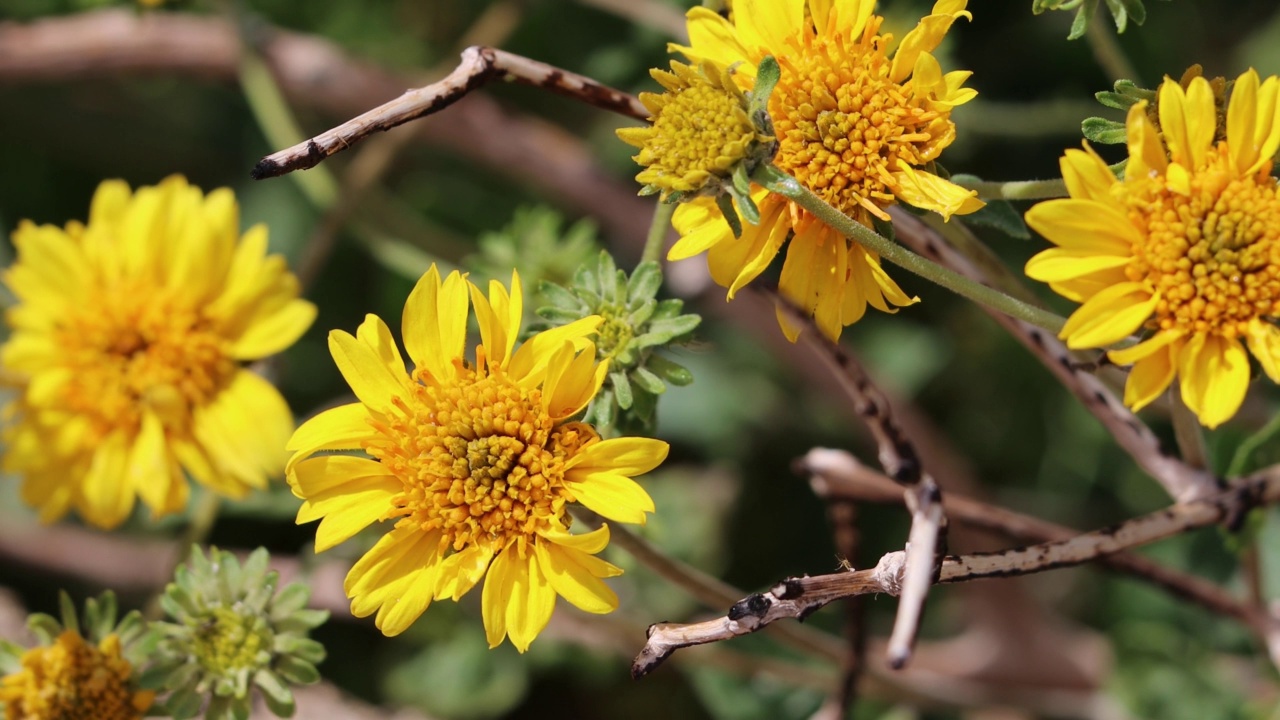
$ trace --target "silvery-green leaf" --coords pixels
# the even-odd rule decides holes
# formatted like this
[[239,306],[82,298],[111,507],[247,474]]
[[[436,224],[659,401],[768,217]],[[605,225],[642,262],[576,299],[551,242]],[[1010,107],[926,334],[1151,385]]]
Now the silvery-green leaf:
[[646,261],[637,265],[628,281],[628,303],[653,299],[662,285],[662,273],[659,263],[652,261]]
[[637,386],[649,393],[655,395],[659,395],[665,392],[666,386],[658,376],[643,367],[640,367],[633,370],[630,375],[631,381]]
[[611,382],[618,407],[624,410],[628,409],[632,406],[633,398],[631,385],[625,372],[610,372],[609,377]]
[[668,383],[677,386],[686,386],[693,382],[692,373],[684,367],[658,354],[652,354],[646,364],[647,368],[658,375]]

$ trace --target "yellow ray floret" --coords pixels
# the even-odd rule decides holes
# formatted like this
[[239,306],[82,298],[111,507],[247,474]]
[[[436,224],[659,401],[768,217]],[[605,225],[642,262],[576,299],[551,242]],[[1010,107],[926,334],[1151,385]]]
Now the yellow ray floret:
[[1040,203],[1027,212],[1027,222],[1057,247],[1036,254],[1027,264],[1026,273],[1081,305],[1064,326],[1062,336],[1072,348],[1105,347],[1136,334],[1143,338],[1137,345],[1109,352],[1113,362],[1133,366],[1125,391],[1125,402],[1136,410],[1157,399],[1178,377],[1183,400],[1205,426],[1215,427],[1235,415],[1248,390],[1250,352],[1271,380],[1280,382],[1280,191],[1270,169],[1280,142],[1280,79],[1271,76],[1264,81],[1251,69],[1238,78],[1228,104],[1224,134],[1209,81],[1197,76],[1183,87],[1167,77],[1156,96],[1158,129],[1143,101],[1131,106],[1126,124],[1129,157],[1124,180],[1118,180],[1091,148],[1067,151],[1060,163],[1071,198]]
[[132,190],[123,181],[105,181],[94,195],[87,225],[72,221],[65,228],[22,222],[13,235],[18,260],[3,276],[19,302],[5,316],[13,333],[0,352],[5,382],[20,390],[10,409],[17,419],[6,431],[5,470],[23,476],[22,496],[49,522],[74,509],[89,523],[109,529],[126,519],[139,496],[157,516],[183,510],[189,493],[184,473],[220,494],[240,498],[284,469],[283,445],[293,427],[292,416],[279,391],[244,365],[287,348],[308,328],[315,316],[315,306],[299,298],[299,285],[280,256],[267,254],[267,228],[258,225],[240,236],[238,210],[231,190],[220,189],[206,195],[176,175],[155,186]]
[[[492,647],[507,637],[523,652],[549,621],[557,594],[590,613],[611,612],[618,600],[601,580],[621,571],[595,556],[608,544],[608,526],[586,534],[570,534],[569,505],[576,502],[610,520],[643,524],[654,503],[632,477],[654,470],[666,456],[667,444],[647,438],[602,439],[591,426],[572,420],[598,392],[608,372],[590,339],[602,320],[595,315],[537,335],[516,347],[524,305],[519,276],[513,274],[510,290],[494,281],[486,293],[455,272],[442,280],[435,266],[419,281],[406,302],[401,333],[412,369],[408,369],[386,325],[370,314],[354,335],[335,330],[329,337],[334,360],[360,402],[325,411],[300,426],[291,440],[288,477],[295,494],[304,500],[297,522],[320,520],[315,550],[326,550],[378,521],[390,521],[393,527],[353,566],[344,583],[355,616],[375,615],[375,624],[389,636],[405,631],[435,599],[459,599],[483,580],[482,617]],[[464,360],[467,320],[472,307],[481,333],[472,364]],[[362,454],[316,455],[325,450],[358,451]]]

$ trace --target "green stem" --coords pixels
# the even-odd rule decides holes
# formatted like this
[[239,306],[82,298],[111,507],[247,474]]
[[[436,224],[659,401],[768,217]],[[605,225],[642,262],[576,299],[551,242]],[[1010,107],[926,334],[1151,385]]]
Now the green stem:
[[1104,12],[1095,14],[1089,23],[1086,32],[1086,41],[1099,65],[1112,81],[1124,79],[1131,80],[1141,87],[1142,84],[1136,70],[1121,47],[1116,36],[1107,25]]
[[1038,180],[1002,182],[996,181],[968,181],[962,178],[952,178],[956,185],[969,189],[977,190],[979,197],[985,200],[999,199],[1004,200],[1032,200],[1067,197],[1068,193],[1065,183],[1061,178]]
[[1204,469],[1208,468],[1208,452],[1203,429],[1197,417],[1184,402],[1180,392],[1175,388],[1170,391],[1170,405],[1171,419],[1177,444],[1184,462],[1193,467]]
[[657,202],[651,224],[647,234],[645,244],[640,262],[659,261],[664,244],[677,203]]
[[[167,577],[172,577],[177,567],[189,559],[193,546],[203,544],[215,525],[221,506],[221,499],[213,490],[204,489],[192,510],[190,522],[176,542],[175,558],[167,573]],[[160,599],[164,592],[162,586],[146,605],[144,616],[149,620],[157,620],[163,615]]]
[[832,228],[889,261],[955,293],[1019,320],[1057,334],[1065,323],[1063,318],[1008,296],[991,288],[972,281],[949,269],[936,264],[885,238],[845,215],[805,188],[797,181],[771,165],[763,165],[752,178],[758,183],[796,203]]

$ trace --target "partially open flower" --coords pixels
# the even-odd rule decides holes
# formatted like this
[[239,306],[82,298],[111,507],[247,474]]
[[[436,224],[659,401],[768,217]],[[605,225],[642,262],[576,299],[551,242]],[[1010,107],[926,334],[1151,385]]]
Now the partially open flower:
[[732,176],[739,167],[748,175],[758,162],[770,158],[775,147],[771,134],[757,124],[762,121],[752,117],[748,99],[734,81],[732,68],[723,68],[705,59],[695,67],[672,61],[670,71],[651,69],[651,76],[667,89],[665,93],[641,93],[640,100],[652,114],[650,127],[621,129],[616,132],[621,140],[642,149],[633,159],[646,168],[635,177],[643,186],[641,195],[660,193],[664,201],[672,196],[718,195],[727,191]]
[[249,717],[252,686],[259,688],[268,708],[281,718],[293,715],[294,701],[289,685],[311,684],[320,678],[315,666],[326,654],[322,644],[307,637],[308,631],[327,620],[327,611],[305,609],[310,594],[307,586],[294,582],[277,594],[278,573],[267,570],[268,552],[261,547],[249,555],[243,566],[233,554],[212,547],[207,557],[195,546],[187,564],[178,567],[160,602],[172,622],[152,623],[161,637],[153,666],[147,671],[147,683],[171,692],[164,705],[173,718],[193,717],[204,705],[206,720]]
[[155,693],[140,689],[137,676],[138,642],[144,636],[144,626],[138,612],[131,613],[116,625],[117,606],[114,595],[108,592],[98,600],[87,600],[83,629],[69,597],[62,593],[62,622],[43,614],[33,614],[27,624],[42,642],[28,650],[0,640],[0,672],[8,673],[0,677],[0,716],[10,720],[58,720],[80,718],[99,720],[141,720],[153,704]]

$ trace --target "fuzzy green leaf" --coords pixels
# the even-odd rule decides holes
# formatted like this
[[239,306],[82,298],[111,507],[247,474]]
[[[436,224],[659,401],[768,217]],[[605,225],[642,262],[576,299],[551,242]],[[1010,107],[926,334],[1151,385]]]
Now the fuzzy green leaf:
[[614,394],[618,407],[624,410],[631,408],[633,401],[632,388],[625,372],[610,372],[609,377],[610,381],[614,390]]
[[1138,99],[1118,92],[1106,91],[1100,91],[1095,94],[1095,98],[1103,105],[1112,108],[1122,110],[1126,110],[1138,100]]
[[658,354],[652,354],[646,363],[647,368],[658,375],[667,383],[677,386],[687,386],[693,382],[693,375],[688,369]]
[[659,377],[645,368],[640,367],[633,370],[630,375],[630,379],[634,384],[648,393],[654,395],[658,395],[663,394],[666,390],[666,386]]
[[653,261],[645,261],[636,266],[628,282],[627,295],[628,305],[637,301],[641,302],[655,298],[663,279],[660,265]]
[[984,207],[975,212],[965,216],[965,221],[972,224],[990,227],[1016,239],[1027,240],[1031,239],[1031,234],[1024,222],[1022,216],[1013,206],[1010,202],[1003,200],[989,200]]
[[738,214],[734,207],[732,199],[729,195],[718,195],[715,201],[718,208],[724,217],[730,228],[733,234],[734,238],[740,238],[742,234],[742,225]]
[[540,280],[537,287],[537,294],[554,308],[571,313],[576,313],[576,317],[582,317],[589,314],[589,306],[567,289],[557,284],[544,280]]
[[1103,144],[1122,144],[1126,142],[1126,129],[1124,124],[1098,117],[1093,117],[1083,120],[1081,126],[1084,137],[1092,142]]

